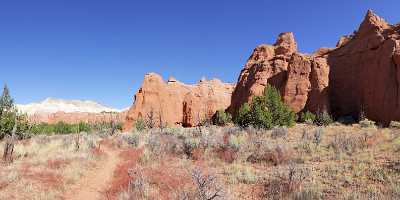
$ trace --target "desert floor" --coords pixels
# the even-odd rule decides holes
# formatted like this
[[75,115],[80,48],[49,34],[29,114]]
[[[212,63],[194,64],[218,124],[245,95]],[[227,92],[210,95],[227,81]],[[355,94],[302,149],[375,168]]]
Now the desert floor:
[[[122,133],[111,136],[104,134],[86,134],[43,136],[35,136],[30,139],[19,141],[15,147],[13,163],[0,163],[0,199],[162,199],[321,199],[400,199],[400,129],[368,127],[363,129],[357,124],[348,126],[336,124],[326,127],[298,124],[291,128],[276,128],[269,130],[241,129],[237,127],[206,127],[185,129],[181,128],[174,128],[146,130],[140,132]],[[0,143],[1,150],[4,144]]]

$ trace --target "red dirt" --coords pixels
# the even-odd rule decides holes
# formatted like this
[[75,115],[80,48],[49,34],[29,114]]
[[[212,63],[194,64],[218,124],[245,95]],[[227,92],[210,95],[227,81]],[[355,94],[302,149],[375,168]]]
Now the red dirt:
[[27,175],[26,177],[31,179],[34,180],[39,181],[39,182],[47,187],[53,188],[55,187],[59,187],[61,186],[63,181],[63,177],[60,175],[53,172],[41,171],[42,172],[37,172]]
[[71,163],[71,161],[70,160],[62,159],[55,159],[53,160],[48,160],[47,163],[48,168],[53,169],[60,169],[65,167]]
[[115,170],[117,165],[120,161],[119,157],[117,156],[119,152],[114,149],[109,147],[108,145],[101,146],[102,150],[96,149],[93,151],[101,154],[105,154],[104,158],[98,161],[95,167],[86,172],[84,176],[68,190],[67,194],[64,195],[64,199],[78,199],[76,200],[85,199],[102,199],[103,195],[102,191],[108,187],[113,178],[112,174]]
[[127,149],[123,151],[118,155],[122,161],[120,164],[118,164],[114,172],[110,187],[105,191],[104,190],[104,195],[105,195],[107,199],[116,199],[119,192],[120,192],[127,188],[129,183],[130,178],[128,174],[128,170],[133,167],[136,166],[138,160],[143,151],[142,149]]

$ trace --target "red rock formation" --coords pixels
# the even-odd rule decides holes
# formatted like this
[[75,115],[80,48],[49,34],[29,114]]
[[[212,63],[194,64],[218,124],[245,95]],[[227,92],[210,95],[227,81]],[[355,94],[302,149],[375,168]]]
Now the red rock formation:
[[358,30],[346,43],[341,45],[329,54],[328,61],[331,69],[330,76],[330,100],[332,108],[332,112],[335,116],[350,115],[354,117],[358,117],[360,110],[364,110],[367,117],[373,120],[379,121],[386,124],[392,120],[400,120],[400,64],[399,60],[400,42],[400,25],[392,26],[369,10]]
[[209,118],[219,109],[226,109],[230,104],[230,100],[234,85],[223,83],[219,80],[203,80],[194,85],[186,85],[171,77],[166,83],[160,75],[153,73],[145,74],[145,77],[141,87],[135,95],[134,105],[129,109],[123,129],[127,130],[131,128],[135,120],[141,117],[144,119],[148,118],[149,113],[153,111],[155,118],[155,123],[159,123],[160,114],[163,122],[171,126],[176,125],[193,126],[206,116]]
[[[328,108],[327,93],[329,69],[327,65],[325,56],[331,49],[321,49],[314,55],[306,55],[297,53],[297,46],[292,33],[281,33],[273,46],[269,45],[260,45],[255,49],[242,70],[237,84],[232,96],[232,103],[229,110],[233,114],[244,102],[250,102],[253,96],[261,95],[267,83],[270,84],[280,90],[284,101],[296,112],[303,110],[307,104],[307,109],[314,111],[319,109]],[[313,102],[309,102],[311,96]]]
[[295,111],[309,110],[314,112],[325,109],[330,110],[335,117],[350,115],[357,119],[361,110],[371,119],[386,124],[393,120],[400,120],[400,25],[390,25],[371,11],[368,12],[355,35],[341,37],[335,48],[321,48],[311,55],[305,55],[297,53],[294,39],[291,33],[281,34],[274,46],[266,45],[261,45],[256,48],[241,72],[238,82],[232,96],[232,104],[228,110],[233,113],[245,102],[250,102],[252,97],[261,94],[267,82],[280,90],[284,101]]

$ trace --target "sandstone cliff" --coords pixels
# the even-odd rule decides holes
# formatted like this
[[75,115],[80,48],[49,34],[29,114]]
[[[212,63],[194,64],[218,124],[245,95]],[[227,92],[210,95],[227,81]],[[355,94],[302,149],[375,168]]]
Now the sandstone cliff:
[[359,28],[353,35],[346,37],[346,41],[339,43],[337,49],[329,53],[328,58],[328,62],[330,66],[330,99],[332,112],[335,116],[350,115],[357,117],[362,109],[367,117],[373,120],[386,124],[393,120],[400,120],[400,67],[400,25],[389,25],[385,20],[376,15],[370,10],[369,10]]
[[279,89],[285,102],[296,112],[303,110],[307,106],[308,110],[316,111],[319,109],[327,109],[329,104],[327,96],[329,69],[326,58],[322,55],[318,54],[312,55],[306,55],[297,52],[297,45],[294,38],[293,33],[281,33],[274,45],[261,45],[256,48],[248,60],[240,74],[237,84],[232,96],[232,103],[229,110],[233,114],[244,102],[250,102],[253,96],[261,95],[266,85],[270,84]]
[[139,118],[147,119],[150,112],[152,112],[155,118],[155,123],[159,123],[159,116],[161,116],[162,122],[168,124],[170,126],[178,125],[187,126],[193,126],[205,118],[210,118],[219,109],[226,109],[230,104],[231,94],[235,85],[223,83],[219,80],[202,80],[194,85],[190,85],[184,84],[171,77],[166,83],[159,74],[150,73],[145,75],[144,80],[140,88],[135,95],[133,106],[129,110],[125,120],[124,129],[127,130],[131,128],[135,120]]
[[267,82],[280,90],[284,101],[296,112],[307,110],[314,112],[325,110],[329,111],[336,117],[351,115],[356,120],[362,111],[370,119],[386,124],[393,120],[400,120],[400,35],[400,25],[390,25],[383,19],[379,17],[369,10],[359,28],[353,35],[341,37],[338,42],[336,48],[321,48],[311,55],[302,54],[297,52],[297,46],[292,33],[281,33],[274,45],[260,45],[253,52],[241,72],[235,89],[232,95],[232,103],[228,110],[234,114],[243,103],[250,102],[253,96],[262,94],[264,88]]

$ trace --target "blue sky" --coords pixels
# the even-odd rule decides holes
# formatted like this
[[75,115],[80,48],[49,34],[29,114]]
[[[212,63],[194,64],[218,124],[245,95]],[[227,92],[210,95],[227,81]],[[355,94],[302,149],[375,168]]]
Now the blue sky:
[[313,0],[303,1],[283,0],[279,1],[243,0],[204,0],[200,1],[184,0],[177,1],[153,0],[140,1],[130,0],[14,0],[10,1],[0,0],[0,84],[7,83],[17,103],[26,103],[39,101],[49,97],[72,99],[90,99],[112,107],[123,108],[131,105],[133,96],[147,72],[158,72],[165,78],[172,76],[186,83],[195,83],[203,76],[209,78],[216,77],[228,82],[235,82],[243,65],[255,46],[262,43],[273,43],[280,32],[293,31],[300,51],[310,53],[320,47],[333,47],[341,35],[348,34],[357,29],[369,7],[392,24],[400,21],[400,0],[345,0],[327,1]]

